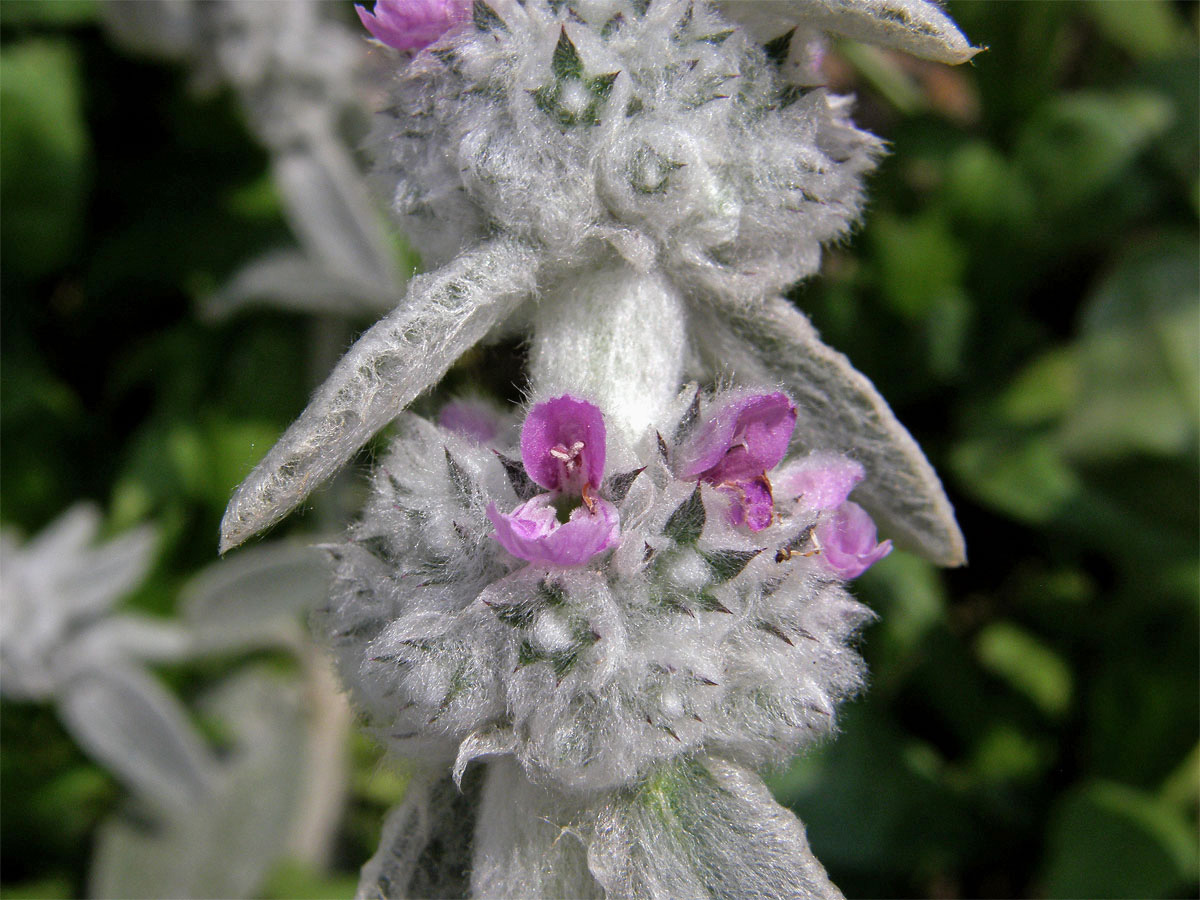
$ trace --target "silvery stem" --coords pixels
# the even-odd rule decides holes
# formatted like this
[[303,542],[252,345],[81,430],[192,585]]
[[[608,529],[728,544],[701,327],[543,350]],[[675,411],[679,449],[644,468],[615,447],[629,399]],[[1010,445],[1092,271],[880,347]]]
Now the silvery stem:
[[537,397],[567,392],[595,402],[604,412],[607,420],[632,440],[659,419],[678,390],[683,371],[686,347],[685,303],[677,289],[659,273],[641,274],[620,262],[563,282],[548,290],[534,316],[530,369],[532,386]]

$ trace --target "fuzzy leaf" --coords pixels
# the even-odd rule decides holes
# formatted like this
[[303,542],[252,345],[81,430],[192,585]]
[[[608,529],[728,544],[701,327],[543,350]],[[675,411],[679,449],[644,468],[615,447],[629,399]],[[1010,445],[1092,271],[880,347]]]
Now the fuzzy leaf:
[[613,475],[609,477],[604,489],[604,494],[610,501],[619,506],[625,498],[634,481],[645,470],[644,466],[628,472]]
[[563,27],[552,57],[552,71],[558,80],[573,79],[582,79],[584,72],[583,62],[574,45]]
[[451,482],[460,501],[468,501],[472,494],[472,484],[470,476],[466,469],[455,460],[448,447],[445,447],[445,458],[448,474]]
[[523,502],[528,500],[541,491],[540,487],[530,478],[521,461],[512,459],[496,451],[496,455],[503,467],[510,483],[519,500]]
[[589,814],[594,830],[587,836],[589,869],[610,897],[766,898],[775,897],[836,898],[842,897],[810,850],[803,826],[791,812],[777,804],[758,775],[727,761],[711,759],[676,762],[654,773],[636,789],[617,794]]
[[713,571],[714,577],[718,583],[726,582],[737,576],[755,556],[762,552],[761,549],[743,551],[735,550],[726,550],[706,552],[701,552],[701,556]]
[[481,0],[475,0],[472,9],[472,18],[475,29],[481,32],[488,33],[494,31],[507,31],[507,27],[503,21],[489,5]]
[[955,65],[970,60],[981,48],[973,48],[958,28],[936,3],[925,0],[760,0],[727,0],[718,4],[725,17],[745,25],[760,41],[777,36],[786,25],[798,24],[856,40],[891,48],[922,58]]
[[533,289],[536,268],[532,252],[516,241],[498,239],[462,255],[438,271],[412,279],[406,299],[399,308],[366,332],[350,349],[298,419],[234,493],[221,526],[222,553],[283,518],[315,488],[342,467],[364,443],[391,421],[414,397],[440,377],[452,363],[516,307]]
[[[478,809],[475,853],[471,874],[471,891],[456,895],[492,900],[503,898],[602,898],[606,896],[589,873],[587,853],[573,829],[567,827],[576,804],[571,797],[546,786],[532,784],[511,757],[503,757],[486,765],[486,777]],[[410,896],[445,896],[449,895],[413,894]],[[681,897],[686,895],[671,893],[662,896]]]
[[183,809],[208,793],[213,773],[213,763],[178,701],[147,674],[139,669],[114,667],[74,680],[61,695],[59,710],[65,724],[82,747],[117,775],[139,795],[161,809]]
[[921,451],[868,379],[852,366],[847,358],[822,342],[808,319],[784,300],[780,298],[750,308],[724,304],[718,313],[698,309],[693,334],[706,359],[716,372],[736,371],[740,380],[755,383],[782,383],[796,402],[798,413],[796,433],[809,449],[836,450],[862,462],[868,477],[855,489],[854,498],[874,515],[884,534],[941,565],[956,566],[965,563],[965,543],[939,479]]
[[692,494],[669,517],[664,527],[664,533],[680,544],[693,544],[701,535],[706,519],[706,514],[701,495],[700,487],[698,483]]
[[473,825],[483,776],[473,772],[464,777],[461,792],[448,774],[441,777],[425,774],[414,776],[405,793],[404,801],[390,812],[384,824],[379,849],[363,867],[355,900],[383,900],[395,897],[467,897],[473,839]]

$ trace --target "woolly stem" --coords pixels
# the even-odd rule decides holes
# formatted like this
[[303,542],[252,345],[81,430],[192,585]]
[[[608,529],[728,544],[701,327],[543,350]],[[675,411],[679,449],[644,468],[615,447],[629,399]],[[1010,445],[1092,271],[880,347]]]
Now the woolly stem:
[[675,287],[660,274],[642,274],[621,263],[587,273],[557,286],[545,295],[534,315],[530,370],[534,395],[569,392],[593,401],[604,410],[607,422],[623,430],[633,440],[660,418],[679,389],[686,351],[686,314],[683,299]]

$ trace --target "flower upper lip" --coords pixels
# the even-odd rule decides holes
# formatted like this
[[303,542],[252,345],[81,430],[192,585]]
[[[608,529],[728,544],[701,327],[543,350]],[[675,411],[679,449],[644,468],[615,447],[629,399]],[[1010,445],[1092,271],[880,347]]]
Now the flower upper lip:
[[710,415],[709,420],[681,450],[678,465],[681,478],[696,478],[714,485],[733,498],[729,519],[735,524],[745,524],[756,532],[770,524],[773,511],[773,495],[767,472],[780,462],[787,450],[796,421],[796,408],[784,393],[776,392],[767,394],[748,394],[727,402]]

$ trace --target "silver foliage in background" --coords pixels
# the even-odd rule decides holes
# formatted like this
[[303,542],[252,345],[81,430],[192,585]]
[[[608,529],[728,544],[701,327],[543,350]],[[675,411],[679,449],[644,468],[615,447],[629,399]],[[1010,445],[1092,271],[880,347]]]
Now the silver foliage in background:
[[[327,575],[311,548],[275,543],[205,569],[184,587],[179,617],[167,619],[119,610],[119,603],[144,581],[153,561],[156,536],[152,527],[137,528],[106,541],[98,540],[103,519],[97,507],[80,503],[24,544],[8,531],[0,534],[0,692],[12,700],[53,703],[66,729],[84,751],[119,779],[131,793],[119,812],[100,825],[88,888],[97,897],[249,897],[257,890],[268,870],[286,855],[309,859],[326,853],[341,796],[339,756],[329,765],[321,756],[325,743],[342,740],[348,717],[314,654],[299,619],[326,594]],[[298,657],[306,680],[244,666],[200,698],[201,714],[229,728],[229,743],[218,755],[194,723],[192,713],[146,667],[262,648],[282,649]],[[336,702],[315,709],[309,704],[322,692]],[[326,808],[334,796],[333,820]]]
[[101,8],[111,35],[129,48],[189,64],[197,90],[208,91],[227,85],[237,93],[252,132],[270,153],[272,179],[284,202],[284,215],[300,242],[300,249],[279,249],[249,263],[204,304],[207,313],[226,315],[251,302],[267,302],[304,313],[377,314],[393,306],[402,290],[393,247],[354,158],[348,136],[365,127],[371,95],[366,82],[372,71],[365,44],[352,32],[334,4],[317,0],[105,0]]

